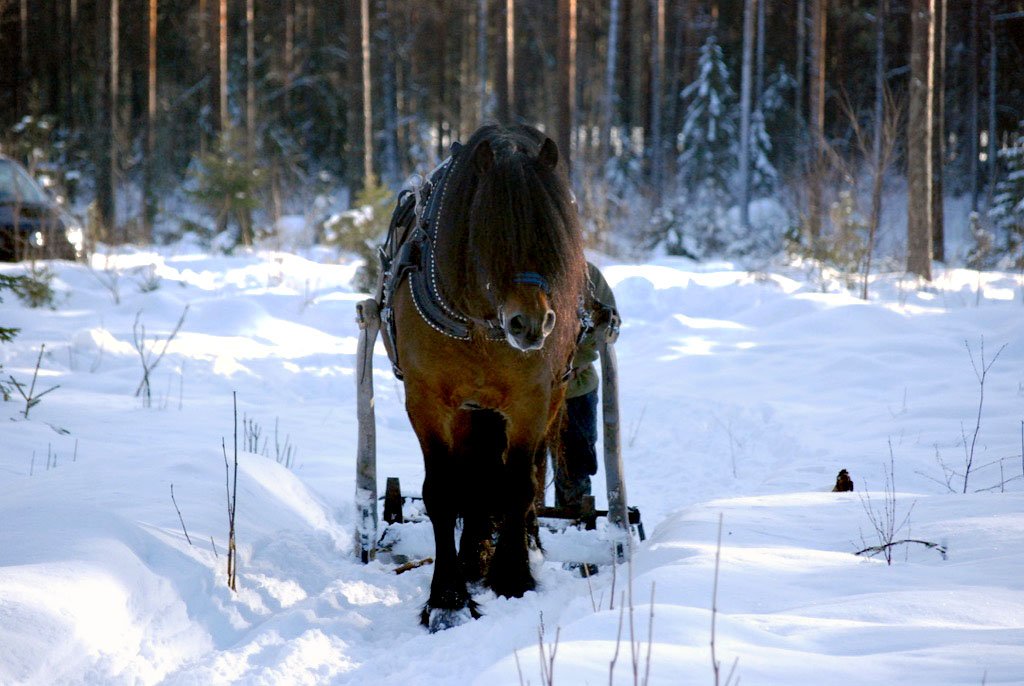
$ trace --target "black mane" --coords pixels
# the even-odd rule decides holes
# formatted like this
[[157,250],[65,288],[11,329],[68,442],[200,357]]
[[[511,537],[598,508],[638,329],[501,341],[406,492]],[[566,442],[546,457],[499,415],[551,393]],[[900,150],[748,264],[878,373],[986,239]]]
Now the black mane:
[[[508,127],[491,124],[478,129],[460,152],[450,176],[445,204],[438,219],[437,244],[438,266],[441,290],[461,312],[474,317],[489,318],[494,300],[487,293],[500,294],[512,286],[516,273],[535,272],[547,280],[556,312],[573,312],[585,277],[582,234],[564,166],[540,155],[547,138],[537,129],[523,125]],[[477,162],[480,156],[490,160],[484,171]],[[547,149],[556,155],[552,142]]]

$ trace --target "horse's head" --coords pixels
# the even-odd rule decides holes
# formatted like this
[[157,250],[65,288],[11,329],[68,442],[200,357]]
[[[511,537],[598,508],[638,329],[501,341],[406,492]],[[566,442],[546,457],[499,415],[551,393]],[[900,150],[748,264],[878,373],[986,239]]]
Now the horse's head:
[[517,127],[470,143],[471,168],[477,182],[468,214],[468,257],[475,273],[470,277],[484,286],[484,293],[510,345],[523,352],[541,349],[562,315],[568,322],[575,311],[583,262],[581,237],[572,197],[563,168],[558,166],[558,150],[553,140],[528,127]]
[[519,272],[513,278],[513,286],[505,291],[502,304],[498,306],[498,318],[508,343],[523,352],[542,348],[546,338],[554,329],[557,319],[557,315],[551,306],[549,289],[543,276],[535,272]]

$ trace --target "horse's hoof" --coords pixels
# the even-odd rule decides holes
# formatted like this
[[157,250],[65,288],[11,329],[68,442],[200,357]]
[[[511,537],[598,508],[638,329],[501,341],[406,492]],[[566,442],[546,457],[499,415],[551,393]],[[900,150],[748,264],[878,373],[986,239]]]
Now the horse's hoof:
[[525,593],[536,589],[536,583],[529,571],[527,566],[525,573],[522,572],[517,575],[492,575],[489,580],[489,584],[491,588],[496,595],[508,598],[521,598]]
[[476,602],[470,601],[465,607],[457,609],[432,608],[428,605],[424,607],[421,616],[421,621],[428,629],[431,634],[465,624],[472,620],[480,617]]

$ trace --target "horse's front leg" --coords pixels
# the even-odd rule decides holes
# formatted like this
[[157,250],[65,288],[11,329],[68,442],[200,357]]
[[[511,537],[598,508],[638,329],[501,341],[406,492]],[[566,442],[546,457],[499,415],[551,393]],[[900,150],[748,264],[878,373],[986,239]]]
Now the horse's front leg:
[[407,399],[407,409],[420,443],[424,458],[425,476],[423,488],[423,498],[426,511],[431,521],[435,542],[435,562],[429,597],[421,613],[421,622],[433,632],[459,625],[479,615],[469,593],[457,556],[455,544],[455,525],[459,505],[457,459],[452,447],[451,424],[437,399],[415,389],[409,389]]
[[502,515],[497,545],[488,575],[488,584],[496,594],[508,597],[520,597],[525,593],[536,588],[529,561],[529,542],[531,532],[535,537],[535,506],[542,484],[537,481],[536,457],[543,444],[545,417],[538,419],[527,414],[523,418],[509,417],[509,443],[501,488]]
[[423,489],[424,504],[432,525],[435,542],[435,562],[429,598],[421,613],[421,622],[433,632],[459,625],[480,615],[467,589],[467,584],[457,557],[454,534],[457,514],[457,475],[453,473],[454,462],[448,447],[439,442],[432,441],[430,446],[424,448],[425,466],[425,477]]

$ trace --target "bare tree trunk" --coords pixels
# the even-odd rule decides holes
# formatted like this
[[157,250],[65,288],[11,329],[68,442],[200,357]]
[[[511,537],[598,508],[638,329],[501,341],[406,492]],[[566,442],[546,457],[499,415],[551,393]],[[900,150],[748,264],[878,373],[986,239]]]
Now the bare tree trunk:
[[78,0],[70,0],[69,8],[66,65],[67,72],[66,93],[68,112],[68,125],[72,130],[76,129],[79,121],[78,100],[78,72],[76,68],[78,57],[78,33],[79,29],[78,20]]
[[979,203],[979,105],[980,52],[978,7],[980,0],[970,0],[971,4],[970,13],[970,42],[971,64],[970,91],[970,123],[969,134],[970,138],[969,147],[970,160],[969,165],[971,204],[971,210],[977,212]]
[[[645,101],[644,96],[647,76],[644,69],[646,51],[644,45],[646,33],[644,4],[647,0],[629,0],[630,4],[629,88],[630,138],[634,129],[640,129],[641,139],[645,138],[646,114],[644,105]],[[646,141],[640,140],[641,150],[646,146]]]
[[670,183],[673,176],[674,147],[675,135],[681,128],[680,115],[680,93],[684,76],[688,71],[685,49],[691,44],[687,40],[687,26],[690,21],[693,7],[691,3],[676,3],[672,14],[673,32],[671,56],[668,60],[666,71],[669,76],[664,128],[667,133],[666,147],[666,183]]
[[119,114],[120,101],[119,82],[119,0],[110,0],[110,87],[109,92],[110,100],[109,104],[110,150],[110,193],[112,200],[112,213],[110,217],[110,226],[111,236],[116,238],[118,242],[124,242],[126,238],[116,227],[116,194],[119,171],[118,149],[120,141]]
[[[209,67],[209,9],[207,5],[207,0],[199,0],[199,19],[198,23],[199,37],[199,55],[198,59],[200,80],[205,80]],[[208,84],[204,84],[199,90],[200,114],[199,139],[200,155],[205,156],[207,143],[206,126],[208,114],[210,110],[210,88]]]
[[665,0],[652,0],[651,72],[650,103],[651,121],[650,130],[651,146],[651,184],[659,204],[663,192],[664,150],[662,123],[665,40]]
[[283,85],[284,93],[283,101],[286,115],[291,113],[292,86],[295,68],[295,33],[296,13],[295,0],[285,0],[284,63]]
[[379,4],[378,20],[381,27],[377,34],[381,36],[384,47],[381,63],[382,76],[381,81],[383,101],[383,117],[382,176],[387,184],[394,186],[400,184],[398,150],[398,125],[396,73],[397,47],[395,43],[393,29],[393,20],[390,13],[395,6],[387,0],[378,0]]
[[911,68],[907,146],[908,184],[908,221],[907,270],[926,279],[931,280],[932,235],[932,166],[934,159],[932,152],[932,98],[934,71],[931,62],[934,56],[934,0],[911,0]]
[[510,19],[514,20],[512,5],[512,0],[506,0],[499,11],[500,23],[495,53],[497,62],[495,72],[495,116],[499,122],[506,123],[510,121],[509,78],[508,65],[510,58],[509,30],[508,26]]
[[507,117],[510,122],[513,116],[518,114],[516,99],[518,90],[516,82],[516,23],[515,0],[506,0],[506,80],[507,94],[506,99],[508,110]]
[[[479,115],[479,99],[475,88],[468,87],[476,81],[475,72],[476,65],[475,60],[477,32],[476,16],[478,5],[474,3],[468,7],[463,17],[459,19],[462,23],[462,31],[458,34],[459,40],[458,83],[467,86],[459,89],[452,99],[457,102],[458,118],[451,117],[458,130],[456,138],[465,132],[473,131],[480,122]],[[444,105],[444,91],[442,90],[438,127],[439,134],[438,145],[438,156],[443,159],[445,155],[440,133],[446,116]],[[441,89],[447,88],[447,70],[441,68]],[[442,65],[447,61],[447,53],[442,58]],[[447,41],[447,37],[443,35],[441,39],[442,44]]]
[[94,241],[111,242],[113,238],[113,227],[116,208],[114,196],[111,159],[113,134],[111,123],[110,74],[110,19],[111,3],[100,2],[96,4],[95,27],[95,43],[96,47],[95,80],[93,91],[93,123],[94,129],[93,154],[96,173],[96,189],[97,225],[92,227]]
[[255,29],[254,0],[246,0],[245,10],[246,16],[246,151],[248,163],[251,167],[255,161],[256,115],[255,92]]
[[144,204],[143,221],[146,241],[151,242],[153,238],[153,225],[156,213],[156,202],[154,186],[156,134],[157,70],[157,0],[149,0],[148,29],[148,78],[146,160],[144,172],[144,183],[143,198]]
[[756,4],[759,0],[745,0],[744,5],[743,40],[741,90],[741,134],[739,160],[740,199],[739,197],[740,227],[745,231],[749,231],[750,171],[750,135],[752,88],[752,65],[754,42]]
[[230,117],[228,109],[228,67],[227,0],[220,0],[219,7],[219,99],[220,131],[222,135],[226,135],[230,127]]
[[19,72],[17,98],[17,116],[20,120],[27,112],[27,95],[29,91],[29,77],[30,73],[29,64],[28,39],[28,0],[20,0],[19,7],[19,29],[20,33],[19,60]]
[[872,144],[872,183],[871,206],[868,229],[869,232],[865,258],[865,272],[862,287],[862,299],[867,300],[870,272],[876,236],[881,214],[883,179],[885,171],[883,160],[884,116],[885,94],[885,42],[886,0],[877,0],[875,23],[875,50],[876,54],[875,75],[874,132]]
[[602,98],[602,112],[600,150],[600,159],[602,163],[610,157],[611,132],[613,124],[613,107],[615,99],[616,67],[618,48],[619,18],[619,0],[611,0],[610,9],[605,71],[604,90]]
[[943,178],[945,159],[945,114],[944,101],[945,97],[944,80],[945,76],[946,24],[946,0],[934,0],[934,25],[933,86],[932,94],[933,110],[933,130],[932,205],[933,259],[939,262],[945,262],[944,243],[944,206]]
[[476,73],[478,89],[479,123],[486,119],[490,116],[487,94],[487,77],[488,73],[487,64],[487,36],[488,14],[488,0],[478,0],[477,25],[477,39],[476,43],[477,53],[477,60]]
[[809,177],[808,231],[812,244],[820,239],[822,216],[822,175],[824,171],[824,90],[825,78],[826,0],[811,0],[810,86],[809,90],[811,153],[811,169]]
[[444,124],[445,116],[444,107],[447,96],[447,54],[449,54],[449,33],[447,33],[447,16],[445,0],[438,0],[437,8],[443,19],[441,23],[442,28],[438,40],[439,55],[437,61],[437,108],[435,114],[437,118],[437,159],[444,160]]
[[796,24],[797,29],[795,70],[796,81],[794,110],[799,121],[803,121],[803,104],[805,88],[806,54],[806,0],[798,0]]
[[575,114],[575,67],[575,40],[576,0],[559,0],[559,65],[559,83],[557,105],[557,142],[560,158],[564,160],[566,169],[572,171],[572,144],[573,122]]
[[370,59],[370,31],[369,0],[361,0],[360,8],[361,16],[361,39],[362,61],[363,95],[363,128],[364,150],[364,185],[370,185],[375,181],[373,159],[371,66]]
[[765,80],[765,55],[766,7],[768,0],[758,0],[757,5],[757,29],[756,52],[756,77],[754,89],[754,101],[760,109],[763,96]]
[[996,22],[995,18],[998,0],[989,0],[988,4],[989,14],[989,81],[988,93],[989,97],[988,108],[988,134],[987,147],[988,185],[987,190],[988,204],[991,205],[997,179],[997,157],[996,153],[997,123],[996,113],[997,99],[998,48],[996,40]]

